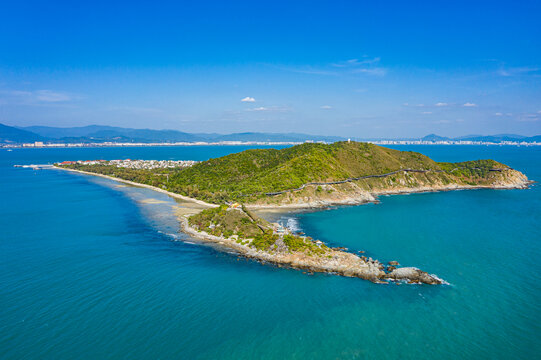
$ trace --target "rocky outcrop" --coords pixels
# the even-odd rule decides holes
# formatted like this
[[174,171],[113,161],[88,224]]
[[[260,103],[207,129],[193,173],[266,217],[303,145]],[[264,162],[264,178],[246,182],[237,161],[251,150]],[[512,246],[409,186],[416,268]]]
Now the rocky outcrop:
[[[349,205],[377,201],[377,195],[449,190],[486,188],[497,189],[526,188],[531,182],[521,172],[508,168],[491,169],[481,178],[459,178],[453,175],[451,170],[444,173],[444,170],[400,170],[389,173],[326,183],[304,185],[297,191],[296,189],[277,192],[277,197],[271,196],[259,198],[256,202],[245,207],[252,208],[315,208],[333,205]],[[218,244],[236,251],[243,256],[271,263],[309,270],[311,272],[324,272],[365,279],[375,282],[390,281],[405,281],[411,283],[436,284],[444,284],[444,281],[435,276],[413,267],[397,268],[399,262],[391,261],[385,272],[385,265],[376,260],[347,252],[347,248],[319,249],[317,254],[298,251],[292,252],[281,239],[275,242],[270,249],[263,251],[250,246],[250,239],[239,239],[237,235],[226,238],[212,235],[189,226],[187,218],[181,214],[179,218],[184,231],[196,238]],[[137,186],[141,186],[164,193],[179,199],[192,201],[202,208],[212,208],[217,206],[158,188],[108,176],[79,170],[64,169],[104,177]],[[250,219],[264,231],[255,218]]]
[[397,173],[387,178],[373,178],[336,184],[315,186],[315,185],[304,186],[300,191],[285,192],[275,196],[268,196],[246,205],[250,209],[279,208],[322,208],[335,205],[355,205],[372,202],[377,202],[377,196],[384,195],[444,191],[467,189],[523,189],[528,187],[532,182],[522,173],[516,170],[508,168],[490,172],[486,178],[474,179],[468,182],[463,179],[439,172],[413,173]]
[[393,270],[389,273],[385,275],[385,278],[392,280],[401,280],[406,281],[410,283],[418,283],[431,284],[433,285],[438,284],[442,284],[445,282],[437,277],[414,267],[405,267],[401,268],[397,268]]
[[280,242],[276,246],[275,251],[264,251],[256,249],[237,241],[237,237],[225,238],[212,235],[203,231],[199,231],[189,225],[188,219],[184,216],[179,217],[183,231],[198,239],[214,243],[234,250],[244,257],[279,265],[316,272],[330,273],[350,277],[356,277],[378,283],[384,282],[388,280],[404,280],[411,283],[442,284],[443,282],[427,273],[414,268],[401,268],[405,269],[413,269],[417,271],[396,269],[389,273],[384,272],[385,266],[377,260],[339,250],[330,249],[323,254],[315,255],[302,252],[291,252],[287,251],[284,244]]

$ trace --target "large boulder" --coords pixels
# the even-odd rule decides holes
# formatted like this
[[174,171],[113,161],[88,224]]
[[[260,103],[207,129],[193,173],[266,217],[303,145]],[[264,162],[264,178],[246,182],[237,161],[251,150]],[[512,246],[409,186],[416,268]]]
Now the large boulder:
[[428,273],[414,267],[405,267],[392,270],[386,277],[393,280],[406,280],[412,283],[437,284],[443,284],[443,281],[437,277],[429,274]]

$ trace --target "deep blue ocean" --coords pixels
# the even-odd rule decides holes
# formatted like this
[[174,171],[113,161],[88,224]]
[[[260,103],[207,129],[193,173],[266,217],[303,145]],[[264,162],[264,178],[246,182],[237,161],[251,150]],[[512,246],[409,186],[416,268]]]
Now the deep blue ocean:
[[[267,266],[194,243],[180,232],[171,210],[178,205],[168,196],[145,189],[123,186],[108,180],[56,170],[14,169],[13,164],[41,164],[67,160],[132,158],[149,159],[203,160],[246,149],[242,147],[214,147],[102,148],[0,150],[0,359],[448,359],[536,359],[541,355],[541,187],[536,184],[527,190],[474,190],[381,197],[381,203],[272,216],[332,245],[345,246],[384,261],[396,260],[407,266],[417,266],[448,281],[450,286],[404,285],[378,285],[363,280],[323,274],[308,275],[299,271]],[[491,158],[524,172],[531,179],[541,181],[541,147],[479,146],[394,146],[401,150],[416,150],[440,162]]]

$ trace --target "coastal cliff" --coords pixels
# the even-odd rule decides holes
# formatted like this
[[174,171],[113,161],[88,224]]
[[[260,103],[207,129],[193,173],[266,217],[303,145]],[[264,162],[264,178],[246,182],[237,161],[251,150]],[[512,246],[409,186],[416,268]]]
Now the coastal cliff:
[[336,184],[307,185],[300,189],[260,198],[246,206],[253,209],[282,207],[287,208],[315,208],[336,205],[354,205],[377,201],[378,195],[384,195],[473,189],[525,189],[531,183],[525,175],[516,170],[506,168],[496,171],[492,171],[483,178],[474,179],[474,181],[462,179],[458,177],[438,172],[411,172],[403,171],[380,178],[372,178],[357,180]]

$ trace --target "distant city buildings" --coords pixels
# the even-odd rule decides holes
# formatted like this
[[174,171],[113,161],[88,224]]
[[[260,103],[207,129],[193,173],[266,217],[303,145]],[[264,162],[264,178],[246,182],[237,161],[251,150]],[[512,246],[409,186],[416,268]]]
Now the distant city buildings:
[[85,165],[106,165],[115,166],[119,168],[142,169],[151,170],[149,169],[168,168],[183,168],[190,167],[197,163],[197,161],[187,160],[138,160],[125,159],[121,160],[90,160],[68,161],[64,161],[57,164],[60,165],[72,165],[76,164]]
[[[252,146],[256,145],[271,146],[298,145],[304,142],[272,142],[250,141],[221,141],[219,142],[186,142],[164,143],[123,143],[113,142],[91,143],[48,143],[40,142],[17,144],[12,143],[0,144],[0,148],[62,148],[85,147],[135,147],[180,146],[233,146],[237,145]],[[426,140],[363,140],[361,141],[381,145],[500,145],[523,146],[540,146],[541,142],[510,141],[492,142],[480,141],[458,140],[424,141]],[[323,141],[316,141],[308,140],[303,143],[328,143]],[[353,140],[347,139],[348,143]]]
[[112,160],[108,162],[110,166],[111,165],[118,167],[134,169],[146,169],[169,168],[181,168],[190,167],[197,163],[197,161],[187,160],[181,160],[177,161],[173,160],[133,160],[127,159],[125,160]]
[[[41,142],[27,143],[8,143],[0,144],[0,148],[61,148],[84,147],[136,147],[179,146],[224,146],[247,145],[267,145],[271,146],[276,145],[296,145],[304,143],[302,142],[272,142],[250,141],[222,141],[218,142],[186,142],[164,143],[143,143],[125,142],[127,143],[113,142],[87,143],[45,143]],[[307,143],[312,143],[315,141],[308,140]],[[318,141],[318,143],[326,143],[323,141]]]
[[376,141],[365,141],[367,142],[379,145],[501,145],[524,146],[537,146],[541,145],[541,142],[532,142],[510,141],[492,142],[480,141],[458,140],[447,140],[435,141],[413,140],[378,140]]

